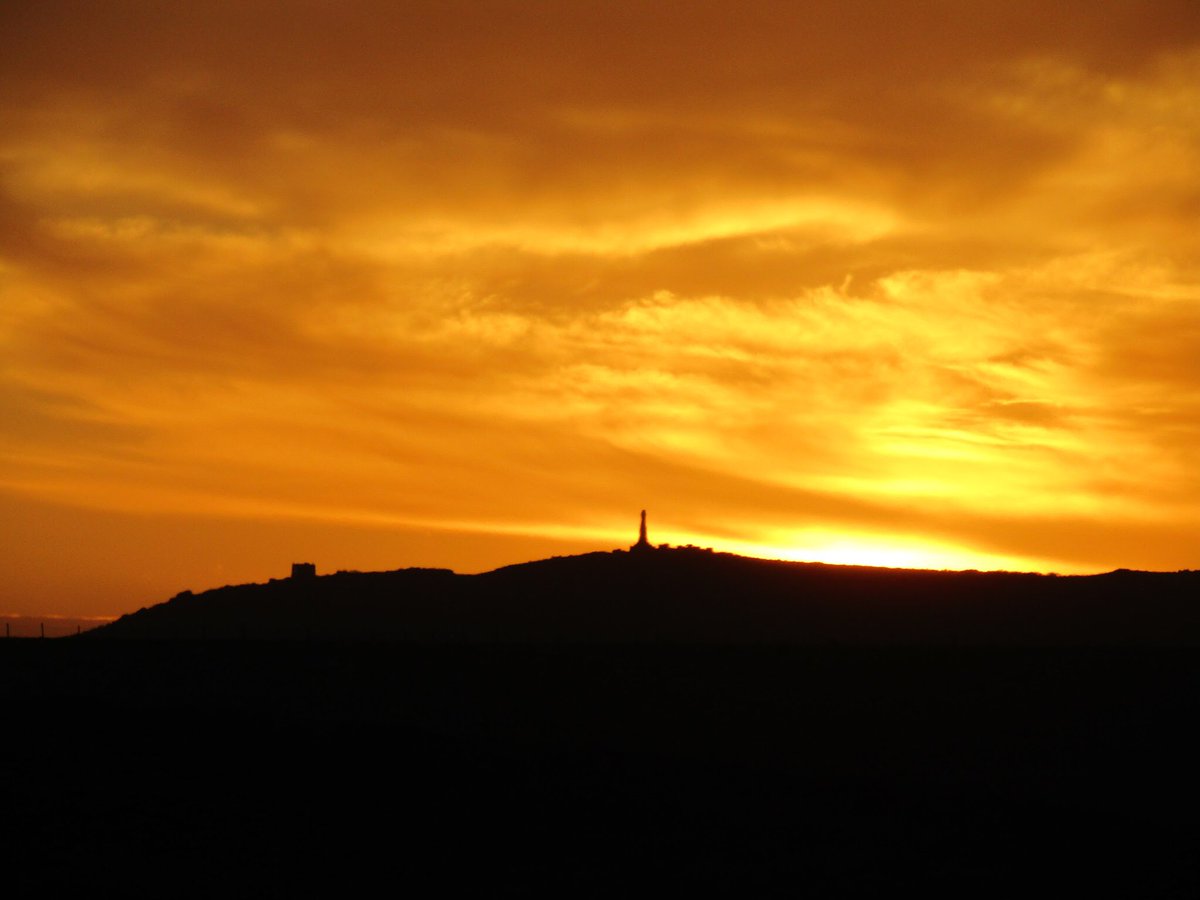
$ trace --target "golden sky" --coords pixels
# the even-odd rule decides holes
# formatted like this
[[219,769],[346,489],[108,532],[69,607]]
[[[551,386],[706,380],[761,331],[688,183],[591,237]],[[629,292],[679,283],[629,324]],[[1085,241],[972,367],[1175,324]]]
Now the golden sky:
[[522,559],[632,543],[639,509],[650,508],[651,539],[790,558],[903,565],[1083,571],[1200,566],[1200,4],[1180,2],[430,2],[9,2],[0,6],[0,465],[0,613],[107,614],[158,601],[176,591],[284,575],[291,560],[313,559],[321,570],[437,565],[471,572]]

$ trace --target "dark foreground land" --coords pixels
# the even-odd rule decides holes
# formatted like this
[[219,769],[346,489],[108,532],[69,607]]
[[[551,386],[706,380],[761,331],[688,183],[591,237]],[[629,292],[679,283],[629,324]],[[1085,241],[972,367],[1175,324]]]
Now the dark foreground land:
[[586,645],[433,645],[283,641],[65,641],[0,641],[0,708],[3,718],[3,876],[6,892],[51,896],[114,885],[119,895],[295,896],[302,889],[353,897],[378,891],[444,895],[463,885],[478,895],[626,896],[648,889],[670,896],[884,895],[912,885],[959,895],[1077,893],[1098,888],[1120,896],[1195,896],[1198,886],[1200,658],[1196,650],[1146,647],[1059,648]]

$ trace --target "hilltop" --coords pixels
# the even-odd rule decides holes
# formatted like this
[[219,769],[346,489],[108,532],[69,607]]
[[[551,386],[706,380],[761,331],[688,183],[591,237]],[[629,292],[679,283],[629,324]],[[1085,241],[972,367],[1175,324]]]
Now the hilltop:
[[686,547],[588,553],[512,565],[474,576],[437,568],[304,576],[179,595],[166,602],[123,617],[90,633],[95,638],[329,639],[440,642],[664,642],[930,644],[1198,644],[1200,634],[1200,572],[1155,573],[1120,570],[1102,575],[1064,576],[1001,572],[905,570],[764,560]]
[[88,889],[100,871],[148,893],[185,877],[209,894],[345,893],[347,871],[501,893],[547,884],[577,896],[612,895],[637,882],[659,890],[775,894],[781,885],[821,896],[869,895],[904,883],[943,894],[982,882],[1013,894],[1035,883],[1071,895],[1096,887],[1133,896],[1193,896],[1200,879],[1194,863],[1200,664],[1199,573],[1116,572],[1092,576],[898,570],[770,561],[683,547],[548,558],[474,575],[427,569],[321,575],[302,563],[291,578],[180,595],[71,640],[0,641],[0,698],[12,733],[6,769],[17,774],[6,800],[17,829],[10,856],[43,863],[13,867],[18,893],[55,882]]

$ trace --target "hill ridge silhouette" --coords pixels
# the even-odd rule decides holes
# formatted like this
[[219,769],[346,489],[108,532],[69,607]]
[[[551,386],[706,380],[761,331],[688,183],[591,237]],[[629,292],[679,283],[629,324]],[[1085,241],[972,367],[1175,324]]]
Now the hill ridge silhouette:
[[184,591],[167,601],[124,616],[87,634],[95,638],[375,640],[433,642],[596,642],[1018,644],[1200,644],[1200,571],[1148,572],[1120,569],[1097,575],[1064,575],[1001,571],[904,569],[764,559],[689,547],[638,552],[613,550],[527,561],[473,575],[422,566],[375,572],[343,571],[216,588],[198,593]]

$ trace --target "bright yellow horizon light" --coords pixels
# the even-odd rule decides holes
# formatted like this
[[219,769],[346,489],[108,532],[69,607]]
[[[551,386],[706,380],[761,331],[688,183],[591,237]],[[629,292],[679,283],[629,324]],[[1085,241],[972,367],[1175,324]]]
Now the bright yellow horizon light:
[[748,557],[777,560],[879,568],[964,571],[968,570],[1080,574],[1094,573],[1097,569],[1063,563],[982,552],[952,544],[878,536],[806,531],[797,533],[790,539],[775,535],[760,541],[721,540],[715,543],[703,537],[683,536],[671,545],[693,544]]

